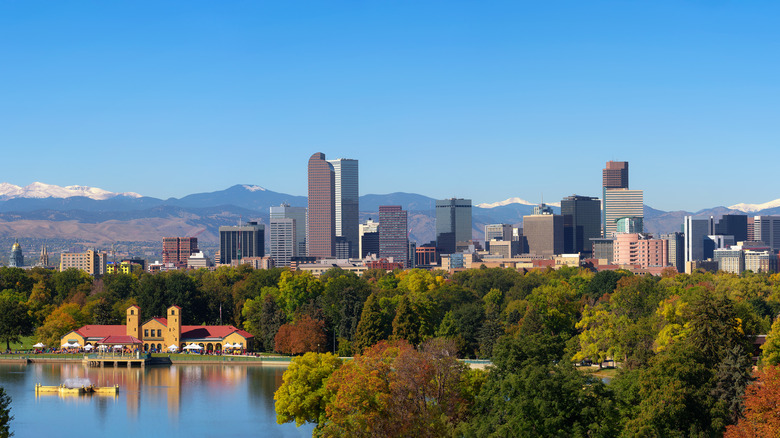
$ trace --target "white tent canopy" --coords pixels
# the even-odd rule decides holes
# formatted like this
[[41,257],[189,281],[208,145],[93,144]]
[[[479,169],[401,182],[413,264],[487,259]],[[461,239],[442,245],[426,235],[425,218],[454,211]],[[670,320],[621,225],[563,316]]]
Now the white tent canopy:
[[45,347],[45,344],[44,344],[40,342],[32,346],[35,348],[41,348]]
[[83,348],[86,350],[92,350],[94,347],[91,345],[87,345]]
[[63,348],[77,348],[81,346],[77,341],[76,341],[72,343],[68,342],[62,345]]
[[225,343],[223,346],[223,349],[230,348],[234,348],[234,346],[233,345],[229,343]]
[[192,343],[184,347],[185,350],[199,350],[203,348],[196,344]]
[[170,351],[174,351],[178,349],[178,348],[175,344],[171,344],[168,348]]

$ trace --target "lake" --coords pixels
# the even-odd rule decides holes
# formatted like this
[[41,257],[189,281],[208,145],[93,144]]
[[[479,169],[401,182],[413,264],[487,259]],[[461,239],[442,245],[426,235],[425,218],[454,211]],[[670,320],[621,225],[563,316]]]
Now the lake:
[[[10,425],[16,437],[53,437],[76,436],[134,437],[144,435],[166,437],[231,437],[236,436],[311,437],[313,424],[296,428],[294,423],[278,425],[275,420],[273,393],[281,385],[284,366],[201,365],[178,365],[137,368],[88,368],[79,363],[69,364],[0,364],[0,384],[12,398],[12,414],[15,418]],[[75,396],[35,395],[34,384],[57,385],[68,382],[111,386],[119,384],[119,396],[87,395]]]

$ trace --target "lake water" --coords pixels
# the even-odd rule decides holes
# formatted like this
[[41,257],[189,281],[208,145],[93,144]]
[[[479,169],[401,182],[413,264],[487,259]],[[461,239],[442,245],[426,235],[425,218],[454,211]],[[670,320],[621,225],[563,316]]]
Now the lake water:
[[[221,437],[248,436],[271,437],[311,437],[313,424],[296,428],[294,423],[278,425],[275,420],[273,393],[281,384],[284,367],[273,366],[199,365],[154,366],[145,369],[133,368],[88,368],[79,363],[69,364],[42,364],[14,365],[0,364],[0,384],[12,398],[12,414],[15,418],[10,425],[16,437],[55,437],[78,436],[126,437],[145,436],[174,437]],[[120,385],[119,396],[85,395],[79,396],[35,395],[34,384],[57,385],[67,382],[88,382],[101,386]]]

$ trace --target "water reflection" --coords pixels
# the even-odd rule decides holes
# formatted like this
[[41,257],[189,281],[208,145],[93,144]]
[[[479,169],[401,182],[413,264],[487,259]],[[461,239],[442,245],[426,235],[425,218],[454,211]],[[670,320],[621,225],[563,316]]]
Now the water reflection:
[[[311,436],[312,427],[295,428],[292,424],[277,426],[273,409],[273,394],[281,383],[284,368],[232,365],[194,365],[140,368],[89,368],[79,364],[58,364],[0,365],[0,383],[13,398],[12,413],[16,418],[12,424],[17,437],[51,434],[62,437],[63,429],[51,426],[57,423],[86,426],[90,431],[105,433],[111,436],[135,436],[149,429],[157,436],[163,433],[198,436],[209,435],[231,436],[242,434],[273,436]],[[34,386],[38,383],[56,386],[66,381],[81,379],[97,386],[120,385],[118,396],[88,395],[60,396],[55,394],[35,396]],[[40,417],[50,421],[41,422]]]

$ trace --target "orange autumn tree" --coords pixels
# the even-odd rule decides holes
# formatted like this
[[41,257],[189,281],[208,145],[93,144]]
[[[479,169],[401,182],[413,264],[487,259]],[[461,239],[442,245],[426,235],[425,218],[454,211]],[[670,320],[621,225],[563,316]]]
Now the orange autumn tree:
[[744,417],[739,420],[736,425],[728,426],[724,438],[767,438],[780,436],[780,365],[767,367],[757,374],[758,379],[747,388],[744,401],[745,406]]
[[468,372],[465,365],[457,361],[451,352],[455,351],[454,345],[447,346],[445,340],[430,340],[418,351],[404,340],[390,342],[383,341],[367,349],[353,360],[345,363],[328,378],[325,388],[332,394],[326,408],[325,421],[319,424],[315,434],[322,436],[413,436],[419,438],[452,435],[455,426],[471,405],[466,389]]
[[322,349],[326,348],[326,337],[324,329],[324,322],[306,315],[294,323],[285,324],[280,327],[274,339],[276,352],[294,355],[310,352],[317,352]]

